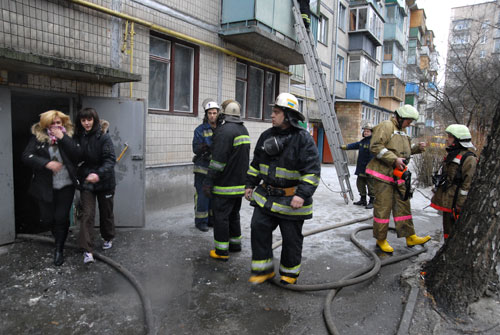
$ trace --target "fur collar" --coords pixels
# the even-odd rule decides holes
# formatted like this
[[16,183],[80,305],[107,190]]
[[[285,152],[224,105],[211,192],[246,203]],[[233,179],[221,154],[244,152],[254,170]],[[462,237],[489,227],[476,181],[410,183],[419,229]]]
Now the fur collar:
[[[42,128],[39,123],[35,123],[31,128],[31,133],[36,136],[36,137],[38,141],[44,143],[42,142],[50,143],[50,139],[47,133],[46,129]],[[65,126],[67,132],[65,133],[70,137],[74,136],[73,135],[73,127],[71,124],[67,124],[69,125]]]

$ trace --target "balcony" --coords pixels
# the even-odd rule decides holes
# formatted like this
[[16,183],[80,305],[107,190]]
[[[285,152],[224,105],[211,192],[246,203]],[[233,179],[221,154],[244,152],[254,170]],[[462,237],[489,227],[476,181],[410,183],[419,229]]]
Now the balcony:
[[[362,34],[367,36],[372,41],[375,46],[381,46],[383,43],[383,29],[384,23],[381,16],[378,11],[371,5],[367,6],[357,7],[351,7],[349,11],[349,36]],[[353,6],[352,1],[350,6]],[[354,1],[357,3],[358,1]]]
[[420,55],[430,56],[428,55],[430,55],[429,48],[428,46],[422,46],[420,49]]
[[388,41],[392,40],[396,41],[404,50],[406,47],[406,38],[398,24],[394,23],[395,24],[386,23],[384,26],[384,41]]
[[388,97],[402,102],[405,98],[405,84],[397,78],[380,78],[380,90],[379,97]]
[[384,61],[382,64],[382,75],[391,75],[396,77],[400,79],[403,79],[403,70],[396,64],[392,61]]
[[408,82],[407,84],[406,82],[405,93],[407,95],[418,95],[419,93],[419,85],[418,83],[414,83]]
[[266,0],[224,0],[222,3],[222,9],[221,30],[218,32],[222,39],[246,50],[250,50],[255,53],[264,58],[271,59],[286,65],[300,64],[304,63],[303,58],[296,40],[294,29],[294,20],[292,10],[292,1]]

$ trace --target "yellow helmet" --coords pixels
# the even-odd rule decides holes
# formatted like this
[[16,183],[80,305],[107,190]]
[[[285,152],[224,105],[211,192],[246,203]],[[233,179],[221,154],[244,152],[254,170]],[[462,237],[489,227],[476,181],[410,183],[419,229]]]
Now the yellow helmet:
[[405,119],[411,119],[418,120],[419,116],[419,114],[416,108],[412,106],[407,104],[398,108],[396,111],[396,113],[400,118]]

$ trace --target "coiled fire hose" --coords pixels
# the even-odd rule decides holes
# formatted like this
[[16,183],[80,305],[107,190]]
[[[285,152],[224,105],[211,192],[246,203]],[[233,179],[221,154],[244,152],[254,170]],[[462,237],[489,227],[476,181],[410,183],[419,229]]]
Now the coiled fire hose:
[[[351,241],[365,254],[373,259],[373,263],[349,274],[342,278],[338,281],[334,282],[319,284],[288,285],[284,285],[276,278],[271,282],[282,288],[295,291],[308,291],[331,290],[325,299],[323,314],[328,332],[334,335],[340,334],[336,328],[332,318],[331,304],[337,293],[344,287],[354,285],[360,283],[373,277],[377,274],[382,266],[392,264],[410,258],[428,250],[423,244],[421,249],[417,249],[407,254],[392,257],[383,261],[372,251],[363,246],[356,238],[356,234],[363,230],[372,230],[373,226],[361,226],[353,231],[350,236]],[[374,217],[371,215],[368,216],[344,222],[339,224],[327,226],[314,230],[306,232],[302,235],[308,236],[329,230],[368,220]],[[282,241],[278,241],[271,246],[275,249],[282,245]],[[395,230],[395,228],[389,227],[389,230]]]
[[[155,334],[153,316],[151,302],[138,280],[132,275],[133,274],[120,264],[114,261],[110,258],[94,251],[93,253],[94,257],[111,266],[128,280],[136,290],[141,300],[144,315],[145,329],[146,335]],[[54,243],[53,239],[49,237],[27,234],[17,234],[16,237],[25,240],[33,240],[46,243]],[[74,249],[79,249],[79,247],[70,243],[66,243],[65,246]]]

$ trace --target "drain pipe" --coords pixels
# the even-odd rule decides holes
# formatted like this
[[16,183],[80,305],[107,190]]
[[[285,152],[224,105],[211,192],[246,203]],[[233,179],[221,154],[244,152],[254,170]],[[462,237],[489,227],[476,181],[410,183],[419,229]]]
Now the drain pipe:
[[290,75],[291,74],[288,70],[284,70],[268,64],[263,63],[241,55],[212,43],[206,42],[184,34],[153,23],[130,15],[126,14],[83,0],[68,0],[69,2],[83,6],[116,17],[133,22],[149,28],[149,29],[167,34],[185,41],[211,48],[221,52],[229,56],[235,57],[266,68],[282,73]]

